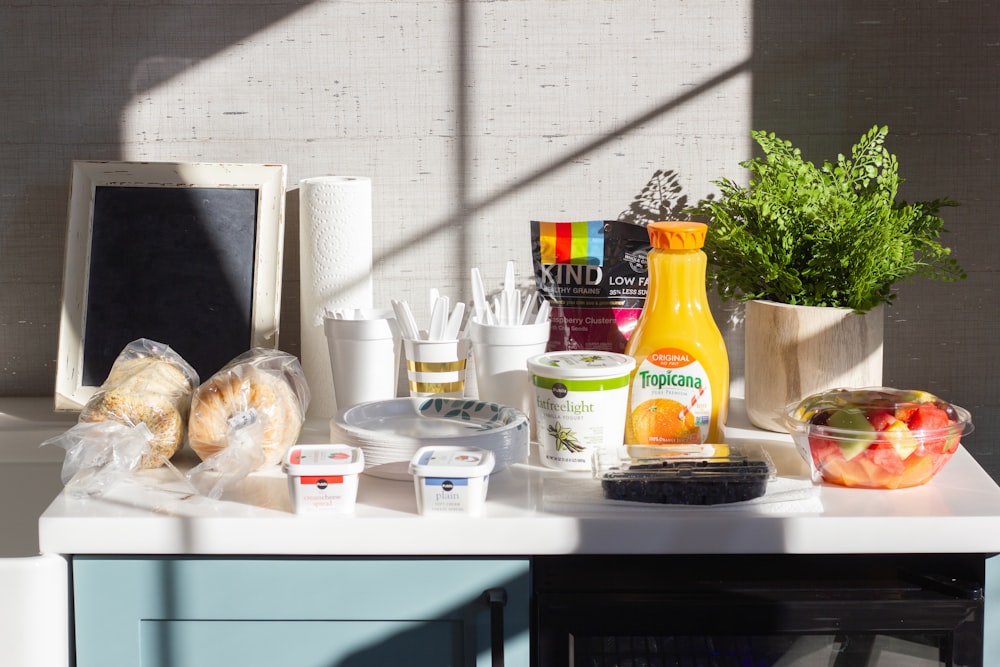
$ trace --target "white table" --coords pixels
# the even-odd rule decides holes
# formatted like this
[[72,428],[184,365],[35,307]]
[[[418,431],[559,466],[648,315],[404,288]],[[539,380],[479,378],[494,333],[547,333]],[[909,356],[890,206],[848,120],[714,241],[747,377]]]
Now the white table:
[[[482,517],[435,519],[417,515],[413,484],[363,475],[354,516],[306,518],[291,513],[285,476],[277,469],[256,473],[218,502],[193,494],[167,469],[147,471],[102,499],[75,499],[60,494],[39,519],[39,539],[42,552],[72,554],[433,555],[529,555],[607,553],[1000,553],[1000,488],[962,447],[937,477],[922,487],[889,491],[820,486],[817,497],[808,503],[788,504],[788,511],[761,506],[688,508],[640,507],[633,510],[591,506],[577,509],[552,500],[559,486],[597,484],[585,474],[551,471],[533,463],[519,464],[492,476],[485,512]],[[788,435],[761,432],[742,422],[737,398],[726,438],[761,443],[772,456],[781,476],[801,480],[806,470]],[[326,424],[313,422],[305,430],[302,441],[321,442],[328,438]],[[193,463],[182,458],[180,468]]]

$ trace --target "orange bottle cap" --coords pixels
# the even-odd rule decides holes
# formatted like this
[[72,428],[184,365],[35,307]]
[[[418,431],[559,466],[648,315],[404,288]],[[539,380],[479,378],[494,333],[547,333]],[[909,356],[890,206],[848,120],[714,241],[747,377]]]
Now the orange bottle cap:
[[651,244],[654,248],[674,250],[699,249],[703,247],[708,225],[703,223],[688,221],[662,221],[647,224],[647,229]]

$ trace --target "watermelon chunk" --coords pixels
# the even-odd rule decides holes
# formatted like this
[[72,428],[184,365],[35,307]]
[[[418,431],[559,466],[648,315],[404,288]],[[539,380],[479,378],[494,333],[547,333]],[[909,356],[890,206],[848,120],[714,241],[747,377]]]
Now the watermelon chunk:
[[897,420],[894,413],[886,410],[876,410],[867,414],[867,418],[869,422],[876,431],[885,431]]
[[900,455],[892,444],[885,440],[880,439],[875,444],[870,447],[867,453],[871,456],[871,460],[882,469],[892,475],[897,475],[903,472],[906,467],[903,460]]
[[[921,404],[911,416],[907,425],[911,432],[941,430],[945,430],[953,424],[946,411],[934,404]],[[942,433],[942,437],[929,437],[929,434],[916,436],[922,441],[925,448],[933,452],[947,452],[954,449],[958,440],[957,436],[951,433]]]
[[911,431],[915,431],[927,429],[937,429],[946,428],[952,424],[946,412],[938,406],[931,404],[924,404],[919,406],[912,414],[907,422],[907,426]]

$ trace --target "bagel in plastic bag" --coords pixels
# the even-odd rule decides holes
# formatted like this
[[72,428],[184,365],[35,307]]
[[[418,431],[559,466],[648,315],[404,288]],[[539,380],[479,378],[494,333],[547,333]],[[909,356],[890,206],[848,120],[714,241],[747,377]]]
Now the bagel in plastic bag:
[[138,467],[142,469],[158,467],[175,454],[183,444],[192,394],[199,381],[197,372],[178,354],[168,346],[148,339],[137,339],[127,345],[117,357],[106,379],[82,409],[79,418],[80,423],[96,423],[109,420],[131,427],[144,424],[153,435]]
[[279,464],[287,449],[299,438],[311,395],[297,357],[279,350],[254,348],[236,358],[199,386],[194,392],[188,424],[188,441],[193,451],[204,461],[226,449],[235,438],[250,435],[259,446],[263,455],[260,464],[254,468]]

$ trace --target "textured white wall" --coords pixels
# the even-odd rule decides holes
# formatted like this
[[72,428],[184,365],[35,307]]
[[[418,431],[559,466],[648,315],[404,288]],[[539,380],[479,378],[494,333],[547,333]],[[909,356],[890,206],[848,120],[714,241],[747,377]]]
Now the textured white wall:
[[[290,164],[290,187],[303,177],[327,174],[372,176],[375,201],[376,303],[402,297],[424,308],[426,287],[436,285],[455,296],[467,296],[467,270],[475,264],[499,281],[505,260],[516,259],[526,279],[530,273],[528,220],[618,217],[659,168],[677,169],[685,187],[704,194],[708,180],[745,151],[750,112],[748,2],[678,4],[668,13],[654,3],[419,2],[313,3],[200,61],[154,55],[134,64],[131,95],[120,111],[121,157],[132,160],[260,160]],[[711,81],[732,68],[736,74]]]

